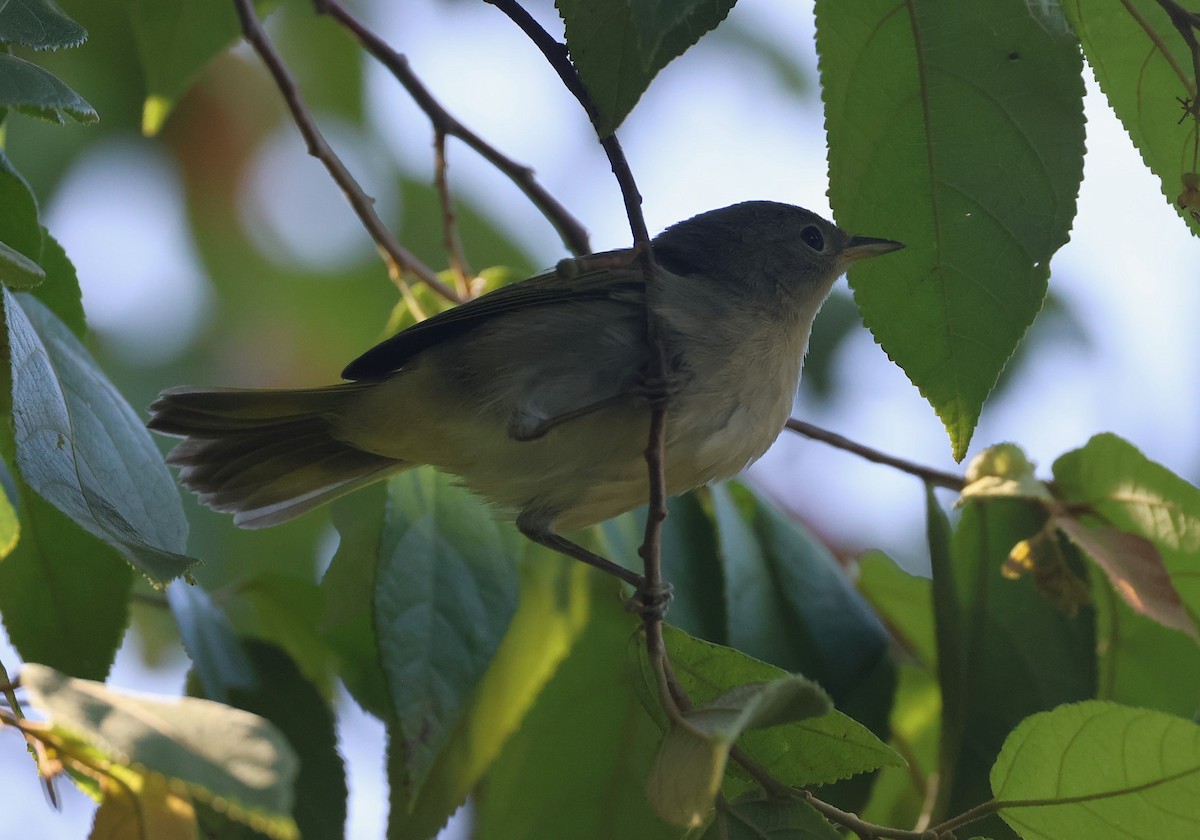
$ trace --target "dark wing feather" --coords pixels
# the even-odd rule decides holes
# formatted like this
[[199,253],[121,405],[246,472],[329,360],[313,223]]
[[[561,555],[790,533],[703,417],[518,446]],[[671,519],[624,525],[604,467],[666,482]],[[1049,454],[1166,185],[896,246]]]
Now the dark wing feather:
[[389,338],[367,351],[349,364],[341,374],[345,380],[360,380],[383,377],[400,369],[419,353],[433,346],[465,334],[486,324],[496,316],[528,308],[594,299],[635,300],[644,293],[644,282],[640,269],[633,267],[627,269],[609,269],[587,272],[565,280],[552,271],[499,289],[414,325]]

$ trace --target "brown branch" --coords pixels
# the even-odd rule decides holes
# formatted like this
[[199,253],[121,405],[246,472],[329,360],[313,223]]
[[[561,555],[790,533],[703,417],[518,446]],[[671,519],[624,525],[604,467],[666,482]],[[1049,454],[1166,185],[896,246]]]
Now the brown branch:
[[436,130],[434,139],[435,159],[435,186],[442,209],[443,243],[451,270],[454,274],[459,293],[465,297],[470,297],[469,281],[473,274],[466,259],[461,240],[459,236],[455,213],[448,183],[448,164],[446,154],[446,134],[440,130]]
[[259,56],[272,76],[307,146],[308,153],[320,161],[340,188],[379,250],[393,282],[402,287],[406,284],[405,273],[414,275],[448,300],[462,303],[462,298],[434,272],[400,244],[375,211],[373,199],[367,195],[326,141],[301,96],[294,80],[268,38],[253,7],[252,0],[233,0],[245,38]]
[[587,254],[591,251],[585,227],[535,180],[533,170],[507,157],[451,115],[433,96],[411,69],[405,56],[397,52],[356,18],[337,0],[313,0],[317,13],[329,15],[340,24],[373,56],[390,71],[430,120],[436,132],[458,138],[510,179],[552,224],[567,248],[575,255]]
[[838,434],[790,417],[784,428],[849,452],[876,463],[886,465],[915,476],[933,485],[962,492],[965,482],[961,476],[921,465],[887,454],[850,440]]
[[661,542],[662,526],[667,514],[667,493],[665,473],[666,405],[665,393],[667,380],[666,351],[660,324],[651,304],[656,283],[656,269],[648,231],[641,208],[641,198],[631,169],[615,134],[604,135],[599,128],[598,112],[568,55],[566,46],[556,40],[515,0],[487,0],[510,18],[535,44],[586,113],[606,154],[621,191],[636,253],[641,262],[645,280],[648,359],[645,381],[660,392],[651,401],[651,420],[645,457],[647,462],[649,507],[643,542],[638,552],[644,566],[643,583],[638,594],[646,637],[647,653],[657,678],[664,707],[673,720],[681,720],[681,710],[688,705],[686,696],[674,678],[662,634],[662,624],[670,594],[670,585],[662,579]]

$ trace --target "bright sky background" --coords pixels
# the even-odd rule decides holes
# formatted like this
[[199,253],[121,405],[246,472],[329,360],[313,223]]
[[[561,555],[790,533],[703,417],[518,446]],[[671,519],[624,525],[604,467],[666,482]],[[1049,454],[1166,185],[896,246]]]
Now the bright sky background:
[[[1199,405],[1196,246],[1088,76],[1087,163],[1072,240],[1053,260],[1051,284],[1084,326],[1092,345],[1048,342],[1004,399],[988,403],[970,453],[1004,440],[1017,441],[1043,468],[1099,431],[1115,431],[1187,478],[1200,468],[1200,443],[1193,424]],[[664,71],[619,133],[637,176],[652,232],[703,210],[757,197],[785,201],[828,214],[824,136],[817,90],[811,2],[742,0],[728,20],[783,50],[807,55],[810,94],[801,106],[762,60],[712,36]],[[542,183],[586,223],[595,249],[625,246],[630,238],[615,182],[579,111],[535,50],[489,6],[463,2],[377,2],[376,25],[452,112],[510,156],[534,166]],[[48,227],[62,241],[78,269],[91,325],[124,352],[178,352],[201,329],[210,292],[189,240],[177,177],[169,160],[148,142],[134,138],[95,149],[70,171],[57,195],[44,202]],[[923,569],[921,490],[916,480],[787,433],[753,472],[761,485],[839,544],[884,550],[912,569]],[[262,153],[260,170],[247,182],[242,212],[261,221],[258,236],[284,260],[358,261],[375,255],[344,202],[289,126]],[[954,470],[945,433],[929,406],[863,330],[844,346],[836,363],[844,389],[832,407],[799,406],[797,415],[869,445],[921,462]],[[414,173],[430,172],[431,138],[426,121],[384,71],[369,73],[369,109],[390,148],[370,144],[348,127],[329,126],[327,133],[385,208],[399,200],[370,175],[392,154]],[[450,147],[453,183],[549,267],[564,254],[553,231],[508,183],[465,147]],[[22,827],[22,836],[83,838],[91,822],[88,804],[63,783],[68,805],[60,815],[46,808],[21,747],[10,741],[0,748],[0,789],[5,791],[5,825]],[[349,838],[383,837],[385,800],[381,769],[382,728],[344,701],[342,735],[354,787]],[[185,665],[151,674],[141,667],[135,646],[126,645],[109,680],[115,686],[178,693]],[[556,15],[542,2],[538,16],[551,28]],[[0,655],[9,665],[18,658],[4,643]]]

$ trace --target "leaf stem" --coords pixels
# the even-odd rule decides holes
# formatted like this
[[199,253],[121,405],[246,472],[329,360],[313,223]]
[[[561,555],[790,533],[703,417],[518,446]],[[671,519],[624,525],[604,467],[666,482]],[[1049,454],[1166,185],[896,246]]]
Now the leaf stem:
[[407,285],[406,274],[414,275],[447,300],[458,303],[464,300],[453,288],[442,281],[436,273],[400,244],[375,211],[373,199],[367,195],[327,142],[303,100],[294,80],[267,36],[253,6],[252,0],[233,0],[245,38],[258,55],[272,76],[307,146],[308,153],[323,164],[374,241],[387,267],[390,279],[399,287]]

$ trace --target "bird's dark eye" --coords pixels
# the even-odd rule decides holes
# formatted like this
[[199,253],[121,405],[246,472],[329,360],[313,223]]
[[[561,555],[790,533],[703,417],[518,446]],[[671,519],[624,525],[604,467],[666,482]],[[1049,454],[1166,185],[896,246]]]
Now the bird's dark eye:
[[802,241],[810,247],[817,251],[823,250],[824,242],[822,235],[818,228],[814,226],[809,226],[802,229],[801,236]]

